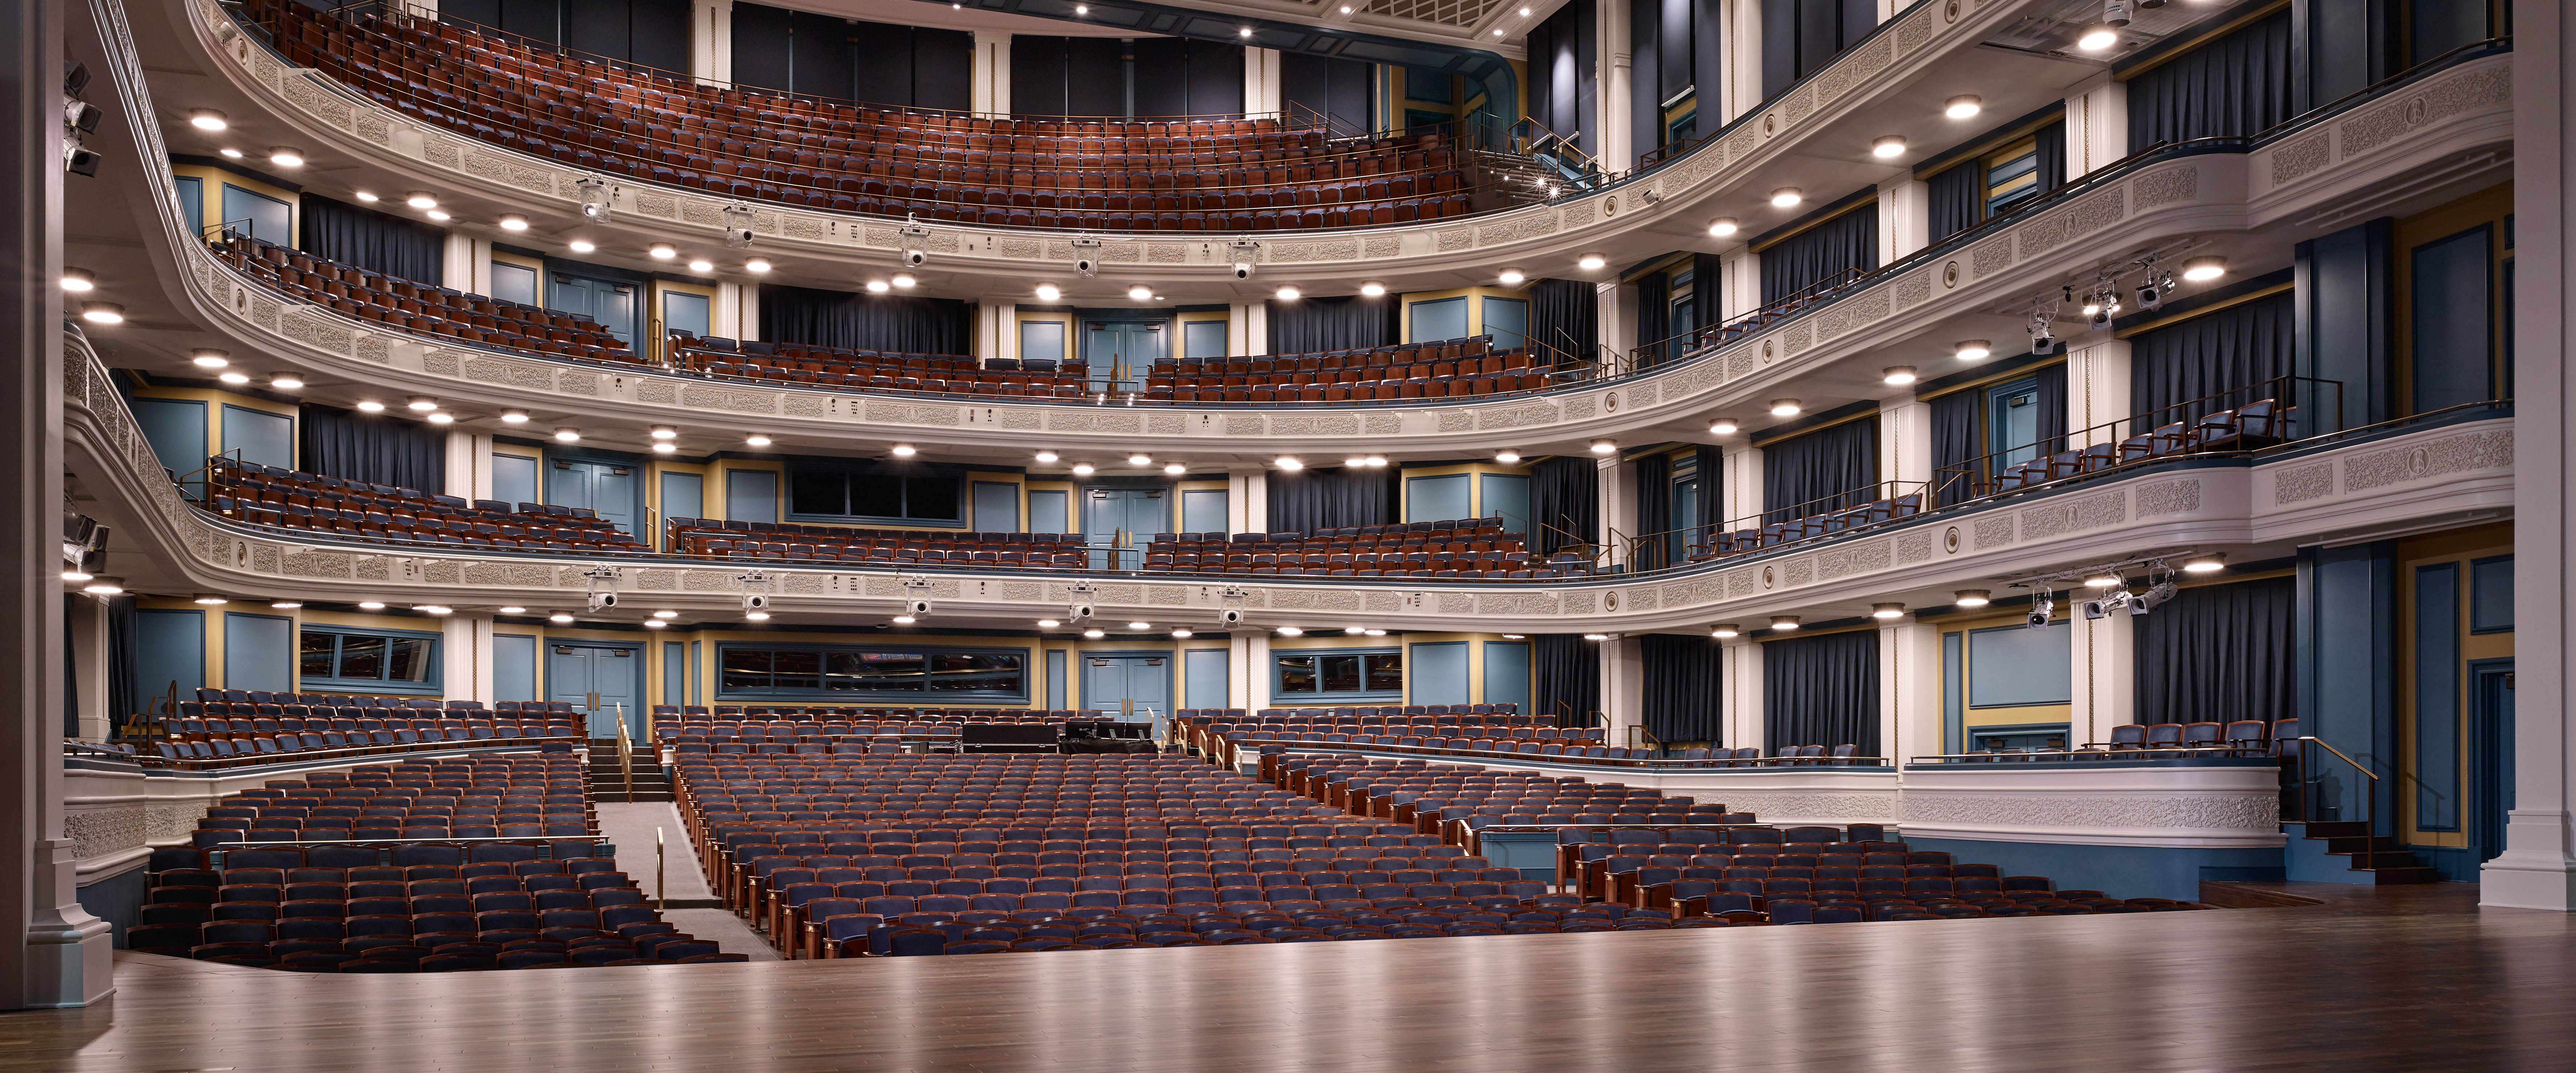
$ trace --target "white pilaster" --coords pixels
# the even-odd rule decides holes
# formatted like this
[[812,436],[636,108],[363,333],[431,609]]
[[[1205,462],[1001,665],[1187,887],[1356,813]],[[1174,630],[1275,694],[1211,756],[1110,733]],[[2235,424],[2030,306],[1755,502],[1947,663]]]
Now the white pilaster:
[[1943,737],[1938,626],[1907,618],[1883,631],[1882,667],[1886,670],[1882,690],[1883,704],[1891,706],[1894,734],[1882,736],[1882,746],[1899,765],[1911,757],[1943,753]]
[[1637,337],[1639,295],[1636,287],[1620,283],[1614,279],[1596,283],[1598,306],[1596,318],[1599,342],[1610,353],[1624,359],[1640,342]]
[[1011,32],[1004,30],[974,30],[974,53],[970,108],[977,113],[1000,115],[1011,111]]
[[1628,171],[1635,167],[1637,147],[1632,145],[1633,65],[1630,8],[1627,3],[1610,0],[1595,5],[1598,73],[1597,116],[1594,120],[1600,159],[1607,170]]
[[1760,255],[1745,249],[1722,259],[1722,316],[1731,319],[1761,308]]
[[741,340],[758,340],[760,336],[760,288],[756,285],[745,285],[740,288],[735,339]]
[[[2131,343],[2112,338],[2110,332],[2102,330],[2070,341],[2066,364],[2068,411],[2065,424],[2070,433],[2118,422],[2132,415],[2130,392]],[[2070,437],[2070,447],[2117,441],[2150,430],[2121,426]]]
[[997,359],[1016,358],[1015,303],[1000,302],[978,302],[976,309],[975,355],[980,363],[988,364]]
[[1285,110],[1280,52],[1275,49],[1248,47],[1244,51],[1244,109],[1247,114],[1277,113]]
[[732,0],[693,0],[691,35],[691,75],[704,83],[729,84],[732,78],[731,14]]
[[1242,332],[1241,349],[1234,353],[1246,356],[1264,356],[1270,353],[1267,328],[1267,304],[1260,300],[1240,304]]
[[2123,611],[2098,620],[2085,619],[2078,609],[2072,618],[2073,642],[2069,647],[2072,662],[2070,680],[2075,686],[2070,718],[2070,747],[2109,740],[2112,727],[2135,721],[2133,665],[2135,618]]
[[1761,58],[1762,21],[1762,0],[1721,0],[1725,31],[1719,35],[1725,54],[1722,66],[1724,72],[1721,102],[1724,122],[1730,122],[1763,102]]
[[[476,476],[482,464],[488,464],[488,448],[479,454],[475,448],[477,441],[487,439],[465,431],[451,429],[445,436],[444,494],[468,499],[477,498],[473,493],[477,483]],[[481,483],[488,489],[488,475]]]
[[1254,634],[1246,639],[1247,657],[1244,662],[1246,690],[1244,694],[1246,708],[1255,710],[1270,706],[1272,702],[1270,687],[1271,639],[1267,632]]
[[1258,637],[1266,641],[1267,633],[1256,630],[1247,633],[1239,632],[1228,639],[1228,672],[1227,707],[1251,708],[1250,686],[1251,678],[1250,670],[1253,664],[1253,639]]
[[741,339],[743,297],[753,288],[738,282],[720,282],[712,314],[711,331],[717,338]]
[[[1928,404],[1909,399],[1883,401],[1879,414],[1879,472],[1881,480],[1907,484],[1930,481],[1932,468]],[[1914,489],[1900,486],[1892,495],[1910,494]]]
[[1764,483],[1761,449],[1746,446],[1728,451],[1724,456],[1725,472],[1723,492],[1725,501],[1723,519],[1738,528],[1750,527],[1744,523],[1759,516],[1763,510]]
[[2576,400],[2566,370],[2576,293],[2565,265],[2570,246],[2566,157],[2576,146],[2569,129],[2567,56],[2576,44],[2576,27],[2556,0],[2515,0],[2515,35],[2530,51],[2518,50],[2513,72],[2518,255],[2530,262],[2516,273],[2515,338],[2519,353],[2516,394],[2532,403],[2518,410],[2515,426],[2517,555],[2515,585],[2517,606],[2553,611],[2525,616],[2517,625],[2515,648],[2530,676],[2516,675],[2515,804],[2509,814],[2506,850],[2482,866],[2481,904],[2565,910],[2576,906],[2576,853],[2571,853],[2570,780],[2576,777],[2576,740],[2569,735],[2570,695],[2567,669],[2576,659],[2562,608],[2576,595],[2576,556],[2569,547],[2571,506],[2566,485],[2576,452],[2567,417]]
[[1256,471],[1246,475],[1244,479],[1244,493],[1241,498],[1243,523],[1240,532],[1266,532],[1270,529],[1267,514],[1267,473]]
[[1911,178],[1911,172],[1903,172],[1879,185],[1879,236],[1880,264],[1890,264],[1929,245],[1929,217],[1928,184]]
[[83,596],[72,602],[67,644],[72,648],[72,665],[80,739],[93,742],[103,741],[114,728],[116,721],[129,713],[111,712],[108,705],[107,619],[101,599]]
[[[1597,645],[1605,728],[1605,745],[1629,746],[1633,727],[1642,726],[1643,669],[1641,636],[1634,634],[1615,637]],[[1635,744],[1641,746],[1647,744],[1640,735]]]
[[1913,678],[1919,673],[1907,651],[1905,630],[1912,625],[1908,619],[1881,620],[1876,631],[1879,653],[1879,749],[1882,755],[1899,758],[1903,757],[1901,735],[1904,724],[1905,699]]
[[446,617],[441,623],[443,634],[442,655],[445,695],[447,699],[480,701],[488,705],[495,700],[491,656],[493,649],[493,619],[488,615],[459,612]]
[[[442,249],[442,286],[479,295],[488,295],[488,244],[481,244],[479,259],[476,239],[452,230],[445,234]],[[485,264],[479,288],[476,271],[478,260]]]
[[2066,99],[2066,180],[2073,180],[2114,163],[2127,155],[2127,114],[2124,83],[2113,79],[2107,71],[2079,84]]
[[1725,660],[1721,675],[1721,691],[1723,698],[1722,720],[1725,736],[1722,744],[1729,748],[1765,748],[1764,719],[1764,664],[1761,645],[1749,636],[1751,631],[1761,628],[1758,622],[1747,621],[1740,624],[1748,636],[1723,642],[1721,651]]

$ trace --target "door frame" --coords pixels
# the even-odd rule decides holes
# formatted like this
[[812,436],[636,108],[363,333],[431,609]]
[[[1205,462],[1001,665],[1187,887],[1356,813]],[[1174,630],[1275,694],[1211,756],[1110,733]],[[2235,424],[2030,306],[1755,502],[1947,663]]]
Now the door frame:
[[2469,767],[2471,808],[2467,826],[2476,863],[2482,863],[2503,852],[2511,808],[2498,791],[2511,782],[2514,771],[2515,726],[2499,709],[2498,694],[2514,689],[2514,656],[2468,660],[2464,667],[2470,736]]
[[[1172,512],[1177,499],[1177,485],[1168,479],[1140,477],[1116,477],[1103,480],[1097,479],[1076,485],[1076,491],[1079,502],[1075,522],[1077,533],[1087,539],[1094,530],[1092,524],[1094,513],[1092,492],[1097,491],[1128,490],[1142,490],[1162,493],[1163,523],[1173,523]],[[1136,567],[1141,569],[1143,546],[1135,548]],[[1146,534],[1148,541],[1152,533],[1171,531],[1158,528]],[[1127,568],[1116,563],[1103,568]]]
[[[640,741],[643,717],[649,710],[649,682],[646,665],[650,663],[642,641],[606,641],[541,637],[539,642],[545,648],[540,693],[550,701],[555,692],[552,680],[552,657],[557,647],[586,647],[600,649],[621,649],[629,652],[634,670],[633,702],[627,713],[630,735]],[[587,727],[589,712],[576,708]]]
[[[1134,324],[1151,326],[1162,333],[1165,358],[1174,356],[1176,332],[1176,316],[1169,311],[1099,309],[1075,311],[1072,328],[1076,335],[1071,345],[1073,355],[1085,363],[1089,382],[1096,391],[1104,384],[1113,384],[1110,367],[1105,361],[1093,362],[1091,331],[1113,324]],[[1143,363],[1129,362],[1130,370],[1150,370],[1151,360]],[[1134,382],[1141,384],[1144,375],[1140,372]]]
[[[1172,649],[1152,650],[1095,650],[1075,651],[1072,656],[1083,661],[1079,673],[1081,705],[1086,708],[1094,702],[1090,687],[1091,680],[1089,660],[1097,658],[1119,658],[1126,659],[1163,658],[1165,705],[1159,717],[1170,718],[1173,707],[1174,668],[1180,651],[1177,647]],[[1108,710],[1104,707],[1100,709],[1106,715]]]

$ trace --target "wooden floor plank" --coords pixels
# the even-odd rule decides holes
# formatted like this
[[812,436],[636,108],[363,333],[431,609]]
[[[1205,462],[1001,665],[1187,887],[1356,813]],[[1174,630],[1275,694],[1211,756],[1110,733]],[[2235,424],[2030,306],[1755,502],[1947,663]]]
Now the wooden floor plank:
[[1882,923],[1664,933],[1544,935],[961,957],[339,978],[215,966],[120,954],[117,997],[97,1009],[0,1016],[0,1070],[565,1070],[883,1071],[1536,1070],[1938,1069],[1950,1071],[2576,1068],[2576,919],[2566,914],[2475,908],[2475,887],[2449,886],[2327,896],[2319,906],[2165,914]]

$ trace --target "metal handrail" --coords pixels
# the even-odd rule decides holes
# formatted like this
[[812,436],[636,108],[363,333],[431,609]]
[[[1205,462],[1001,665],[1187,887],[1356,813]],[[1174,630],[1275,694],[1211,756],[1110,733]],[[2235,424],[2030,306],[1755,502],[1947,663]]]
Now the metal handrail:
[[[2361,870],[2369,871],[2375,870],[2375,849],[2378,836],[2375,819],[2376,786],[2368,785],[2364,795],[2365,827]],[[2294,739],[2303,743],[2313,743],[2329,751],[2375,783],[2382,777],[2318,735],[2301,735]],[[2302,813],[2306,812],[2306,795],[2302,793]],[[2306,770],[2306,757],[2302,755],[2302,770]]]
[[616,702],[613,707],[617,731],[616,737],[619,761],[626,803],[632,803],[634,799],[633,744],[623,713],[622,702]]

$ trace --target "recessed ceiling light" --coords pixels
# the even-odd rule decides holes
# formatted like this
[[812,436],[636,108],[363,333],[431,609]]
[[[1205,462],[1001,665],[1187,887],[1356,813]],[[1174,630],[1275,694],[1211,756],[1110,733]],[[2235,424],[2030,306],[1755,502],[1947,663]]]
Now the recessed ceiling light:
[[424,214],[429,218],[436,221],[446,221],[452,219],[451,215],[443,210],[437,209],[431,209]]
[[668,243],[653,243],[649,249],[649,255],[655,259],[667,260],[676,257],[676,249]]
[[580,440],[581,435],[577,428],[570,427],[558,427],[554,432],[554,438],[560,442],[576,442]]
[[525,411],[513,409],[504,411],[501,416],[501,420],[506,424],[523,424],[529,420],[529,416]]
[[1917,376],[1913,366],[1893,366],[1883,370],[1883,382],[1892,385],[1907,385],[1916,382]]
[[1495,28],[1491,31],[1492,36],[1499,37],[1504,36],[1504,30],[1501,28]]
[[1279,301],[1294,301],[1301,297],[1301,291],[1293,285],[1282,285],[1275,290],[1274,295]]
[[1985,359],[1992,354],[1990,340],[1980,339],[1958,341],[1954,346],[1954,357],[1964,361],[1976,361]]
[[668,627],[669,623],[656,619],[648,619],[643,622],[644,626],[649,629],[664,629]]
[[1071,472],[1078,476],[1087,476],[1096,472],[1096,468],[1088,463],[1079,463],[1071,467]]
[[193,351],[191,360],[194,365],[205,368],[222,368],[229,365],[228,352],[217,349],[198,349]]
[[360,412],[376,413],[383,412],[386,408],[382,402],[373,400],[362,400],[356,403],[356,407]]
[[1381,628],[1371,628],[1364,631],[1364,635],[1373,637],[1380,636],[1385,636],[1387,631]]
[[1077,5],[1075,10],[1077,15],[1087,15],[1089,10],[1087,5]]
[[1872,150],[1873,155],[1880,158],[1891,158],[1903,154],[1907,147],[1907,139],[1897,135],[1888,135],[1877,138],[1873,143]]
[[704,273],[713,270],[712,262],[702,259],[697,259],[688,262],[687,267],[694,272]]
[[1176,639],[1187,639],[1194,636],[1194,631],[1187,628],[1176,628],[1170,631],[1170,636]]
[[1051,464],[1059,460],[1057,452],[1043,450],[1035,453],[1034,459],[1041,464]]
[[121,579],[110,577],[96,577],[83,586],[83,592],[95,595],[114,595],[124,592]]
[[1281,470],[1295,471],[1304,468],[1301,460],[1292,456],[1281,456],[1276,459],[1276,464]]
[[891,285],[896,288],[910,288],[916,285],[917,281],[915,277],[908,273],[898,273],[891,278]]
[[1719,623],[1711,626],[1711,636],[1717,638],[1732,638],[1740,635],[1740,629],[1736,623]]
[[270,149],[269,162],[281,167],[300,167],[306,162],[300,150],[293,147],[279,146]]
[[668,454],[676,452],[676,444],[669,442],[656,442],[651,445],[651,449],[656,453]]
[[269,606],[273,609],[296,609],[302,607],[302,602],[298,601],[273,601]]
[[1505,269],[1498,275],[1498,281],[1502,284],[1508,286],[1516,286],[1524,282],[1526,278],[1525,274],[1519,269]]
[[756,610],[746,612],[744,616],[746,620],[753,621],[766,621],[771,617],[769,612],[765,611]]
[[584,240],[573,240],[568,243],[568,249],[577,253],[593,253],[597,248],[594,243]]
[[2182,568],[2185,572],[2199,574],[2212,573],[2224,570],[2224,555],[2214,553],[2194,557],[2186,562]]
[[199,129],[209,131],[221,131],[227,129],[228,123],[225,113],[212,109],[196,109],[191,111],[189,121],[191,125]]
[[1366,628],[1362,626],[1352,625],[1344,628],[1343,632],[1347,635],[1355,636],[1365,634]]
[[381,601],[376,601],[370,600],[360,602],[357,606],[365,610],[382,610],[386,605]]
[[247,375],[236,371],[226,371],[218,375],[219,381],[227,384],[238,385],[249,383],[251,378]]
[[442,605],[425,604],[421,605],[413,605],[412,610],[432,615],[444,615],[452,613],[452,608]]
[[1803,199],[1802,192],[1799,188],[1791,187],[1782,187],[1774,190],[1770,196],[1770,202],[1773,206],[1781,208],[1793,207],[1801,203]]
[[118,304],[102,302],[86,302],[81,305],[81,314],[84,320],[100,324],[118,324],[124,321],[124,307]]
[[428,209],[436,207],[438,203],[435,196],[425,191],[413,191],[407,195],[405,203],[410,207],[417,209]]
[[660,619],[669,619],[676,618],[679,613],[675,610],[665,609],[653,612],[653,617]]
[[1798,414],[1801,410],[1800,400],[1784,398],[1772,400],[1768,411],[1774,416],[1786,417]]
[[748,445],[756,447],[765,447],[771,445],[772,441],[771,437],[758,433],[748,434],[745,441]]
[[1902,617],[1905,612],[1904,604],[1895,602],[1872,604],[1871,617],[1883,620],[1889,620]]
[[1950,119],[1964,119],[1971,118],[1979,114],[1982,108],[1981,98],[1976,95],[1958,95],[1950,98],[1945,102],[1944,113]]
[[1141,453],[1132,454],[1126,459],[1130,465],[1142,466],[1151,464],[1153,460],[1149,455]]
[[770,271],[772,267],[771,263],[764,259],[754,258],[747,261],[744,266],[745,271],[755,274],[761,274]]
[[869,293],[881,294],[890,291],[891,287],[888,282],[881,280],[870,280],[865,283],[864,288]]
[[1521,456],[1515,451],[1506,450],[1497,452],[1494,458],[1497,463],[1504,464],[1516,464],[1521,460]]
[[1339,12],[1342,14],[1348,15],[1353,13],[1353,8],[1348,5],[1340,6]]
[[654,426],[649,434],[652,439],[659,440],[671,440],[676,438],[677,434],[676,430],[669,426]]
[[1291,626],[1281,626],[1276,628],[1276,632],[1281,635],[1291,637],[1302,636],[1304,632],[1301,627]]
[[529,226],[527,218],[522,215],[514,213],[510,214],[503,214],[498,221],[498,226],[505,230],[517,232],[527,230]]
[[432,424],[448,424],[454,421],[454,415],[443,411],[435,411],[425,415],[425,420]]
[[553,612],[548,618],[550,622],[557,624],[571,624],[574,620],[574,616],[566,612]]
[[1057,300],[1062,296],[1059,288],[1051,284],[1040,284],[1035,289],[1035,296],[1042,301],[1052,302]]
[[1736,419],[1725,417],[1720,417],[1712,421],[1707,429],[1710,433],[1718,435],[1733,435],[1738,431],[1740,426]]
[[1128,290],[1127,295],[1131,300],[1144,301],[1152,298],[1153,292],[1151,288],[1142,284],[1133,286]]
[[891,449],[891,453],[898,457],[911,457],[918,453],[914,446],[907,444],[896,444]]
[[1599,439],[1591,442],[1589,446],[1591,452],[1597,454],[1609,454],[1618,450],[1615,441],[1607,439]]
[[2096,572],[2086,577],[2084,584],[2090,587],[2097,588],[2108,588],[2118,586],[2121,582],[2121,578],[2115,573],[2107,570]]
[[1387,464],[1387,460],[1383,457],[1374,455],[1365,457],[1362,461],[1364,465],[1374,468],[1382,468]]
[[1600,269],[1606,265],[1606,259],[1603,255],[1595,253],[1582,254],[1578,259],[1578,267],[1587,271]]
[[1772,616],[1769,627],[1775,631],[1784,632],[1796,630],[1801,625],[1798,616],[1790,615]]
[[1097,640],[1106,637],[1105,630],[1096,627],[1084,630],[1082,636],[1087,639]]
[[1250,27],[1239,28],[1239,36],[1245,38],[1249,38],[1254,34]]
[[496,608],[497,613],[506,614],[524,614],[527,610],[524,606],[511,605]]
[[95,289],[95,275],[86,268],[66,267],[63,271],[60,284],[62,290],[71,293],[85,293]]
[[217,594],[198,594],[194,600],[195,604],[210,606],[220,606],[229,602],[228,598]]
[[1140,621],[1131,621],[1127,624],[1127,628],[1140,631],[1145,630],[1149,630],[1151,626],[1150,622]]
[[353,196],[362,203],[374,203],[379,200],[378,196],[370,192],[364,191],[356,191]]
[[914,624],[918,621],[916,617],[910,614],[902,614],[893,617],[891,621],[895,624],[902,625],[909,625]]
[[2189,281],[2202,282],[2219,278],[2225,274],[2228,263],[2224,257],[2208,255],[2188,259],[2184,265],[2184,278]]
[[1039,628],[1049,629],[1058,628],[1061,624],[1060,620],[1050,618],[1037,620],[1037,624]]
[[1736,234],[1740,227],[1739,221],[1733,217],[1718,217],[1711,220],[1708,227],[1708,233],[1714,237],[1727,237]]
[[1990,605],[1990,590],[1974,589],[1954,591],[1954,604],[1961,607],[1980,607]]
[[1363,296],[1372,297],[1383,296],[1387,290],[1384,284],[1378,281],[1366,281],[1361,285],[1360,292]]
[[300,390],[305,386],[305,382],[300,375],[292,372],[279,372],[271,375],[270,387],[281,390]]
[[428,412],[438,408],[438,402],[433,398],[425,396],[410,396],[407,402],[407,408],[417,412]]
[[2107,26],[2095,26],[2085,31],[2076,41],[2076,47],[2080,50],[2091,52],[2109,48],[2118,42],[2119,36],[2116,30]]
[[244,154],[237,149],[226,147],[218,150],[219,154],[228,159],[241,159]]
[[1166,464],[1163,468],[1163,472],[1172,476],[1178,476],[1187,473],[1187,465],[1180,463],[1175,462]]

